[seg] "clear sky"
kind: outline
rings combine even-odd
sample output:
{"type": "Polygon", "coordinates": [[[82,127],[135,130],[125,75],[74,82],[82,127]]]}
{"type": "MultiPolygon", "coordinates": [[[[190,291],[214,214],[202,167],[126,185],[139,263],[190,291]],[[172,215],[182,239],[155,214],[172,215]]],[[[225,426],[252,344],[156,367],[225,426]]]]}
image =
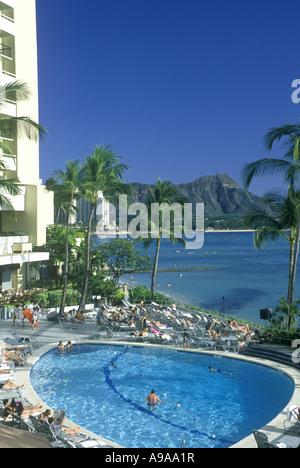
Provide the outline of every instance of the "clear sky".
{"type": "MultiPolygon", "coordinates": [[[[279,147],[270,153],[264,148],[263,137],[270,127],[297,122],[300,118],[300,105],[292,102],[292,81],[300,78],[299,55],[299,24],[300,0],[88,0],[37,0],[40,118],[40,123],[47,128],[49,135],[40,148],[40,174],[44,181],[57,169],[65,167],[66,160],[83,159],[98,144],[110,145],[131,168],[125,178],[126,182],[154,183],[160,177],[179,183],[192,181],[202,176],[227,172],[241,185],[241,170],[246,163],[268,156],[280,157],[282,153],[279,147]]],[[[281,179],[260,178],[250,186],[250,191],[259,195],[276,186],[281,179]]]]}

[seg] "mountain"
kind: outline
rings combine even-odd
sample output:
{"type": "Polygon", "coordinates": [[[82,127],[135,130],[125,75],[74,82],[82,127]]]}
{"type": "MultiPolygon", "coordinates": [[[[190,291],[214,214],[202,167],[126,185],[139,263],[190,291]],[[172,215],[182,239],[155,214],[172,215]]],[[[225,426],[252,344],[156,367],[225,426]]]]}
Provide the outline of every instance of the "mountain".
{"type": "MultiPolygon", "coordinates": [[[[177,187],[190,203],[204,203],[205,207],[205,217],[216,217],[228,215],[242,217],[248,211],[252,209],[267,209],[261,198],[241,188],[234,179],[227,174],[218,174],[214,176],[204,176],[192,182],[179,184],[177,187]]],[[[148,184],[132,183],[133,191],[133,201],[143,203],[149,193],[148,184]]]]}

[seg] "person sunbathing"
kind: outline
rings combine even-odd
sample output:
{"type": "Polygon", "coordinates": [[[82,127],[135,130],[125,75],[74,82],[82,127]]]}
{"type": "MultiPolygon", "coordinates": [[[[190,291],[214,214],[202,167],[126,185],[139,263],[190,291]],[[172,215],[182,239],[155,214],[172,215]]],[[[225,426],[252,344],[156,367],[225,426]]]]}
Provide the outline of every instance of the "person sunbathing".
{"type": "Polygon", "coordinates": [[[0,369],[0,374],[11,374],[12,370],[9,368],[5,369],[0,369]]]}
{"type": "Polygon", "coordinates": [[[238,330],[244,333],[248,333],[251,332],[249,326],[247,325],[243,326],[239,326],[237,322],[233,319],[230,319],[228,323],[232,330],[238,330]]]}
{"type": "Polygon", "coordinates": [[[65,417],[64,415],[63,419],[57,419],[56,424],[55,423],[54,418],[50,418],[48,419],[48,423],[50,424],[53,431],[56,435],[62,435],[62,431],[63,432],[67,435],[72,435],[77,434],[80,430],[80,426],[78,426],[74,429],[71,429],[65,426],[64,425],[65,421],[65,417]]]}
{"type": "Polygon", "coordinates": [[[3,356],[2,356],[4,361],[7,362],[11,361],[14,362],[26,362],[28,358],[26,357],[22,357],[15,355],[17,354],[12,354],[9,352],[8,352],[3,356]]]}
{"type": "Polygon", "coordinates": [[[167,327],[167,324],[163,324],[159,321],[153,321],[153,322],[156,326],[160,328],[161,327],[167,327]]]}
{"type": "Polygon", "coordinates": [[[11,379],[9,379],[3,384],[2,389],[9,389],[18,388],[22,388],[25,386],[23,385],[18,385],[14,383],[11,379]]]}
{"type": "Polygon", "coordinates": [[[16,414],[23,419],[27,418],[31,415],[36,414],[40,411],[42,407],[41,405],[31,406],[23,406],[21,402],[17,405],[14,398],[9,406],[8,400],[3,400],[4,409],[3,410],[3,414],[2,416],[5,421],[12,419],[12,415],[16,414]]]}

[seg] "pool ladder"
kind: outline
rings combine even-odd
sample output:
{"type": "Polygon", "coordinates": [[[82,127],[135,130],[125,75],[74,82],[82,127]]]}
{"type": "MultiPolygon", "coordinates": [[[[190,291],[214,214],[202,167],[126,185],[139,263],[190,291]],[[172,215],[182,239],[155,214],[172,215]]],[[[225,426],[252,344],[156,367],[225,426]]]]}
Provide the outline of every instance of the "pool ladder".
{"type": "Polygon", "coordinates": [[[181,448],[185,448],[185,440],[186,439],[182,438],[181,448]]]}
{"type": "Polygon", "coordinates": [[[72,336],[73,334],[73,338],[75,339],[75,341],[78,348],[78,343],[75,332],[72,326],[69,329],[69,341],[72,341],[72,336]]]}

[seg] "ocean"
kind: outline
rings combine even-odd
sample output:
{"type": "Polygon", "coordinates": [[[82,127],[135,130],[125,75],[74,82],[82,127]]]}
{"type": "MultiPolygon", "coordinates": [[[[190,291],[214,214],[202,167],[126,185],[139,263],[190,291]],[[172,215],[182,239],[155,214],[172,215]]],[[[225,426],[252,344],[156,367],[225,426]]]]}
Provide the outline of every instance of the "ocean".
{"type": "MultiPolygon", "coordinates": [[[[223,313],[227,315],[260,323],[260,309],[268,307],[275,308],[280,298],[287,296],[289,255],[289,244],[282,239],[274,244],[269,243],[265,245],[263,249],[258,251],[254,248],[252,232],[205,232],[204,246],[198,250],[187,250],[179,244],[174,245],[165,238],[162,242],[158,268],[201,268],[197,271],[175,272],[160,272],[157,276],[157,291],[168,295],[178,302],[195,306],[199,306],[209,310],[223,313]],[[200,270],[203,266],[208,270],[200,270]]],[[[132,285],[142,284],[151,287],[151,273],[133,274],[133,284],[129,275],[124,275],[120,280],[132,285]]],[[[137,248],[154,258],[155,248],[154,242],[147,253],[139,243],[137,248]]],[[[299,281],[296,281],[296,298],[300,297],[299,281]]]]}

